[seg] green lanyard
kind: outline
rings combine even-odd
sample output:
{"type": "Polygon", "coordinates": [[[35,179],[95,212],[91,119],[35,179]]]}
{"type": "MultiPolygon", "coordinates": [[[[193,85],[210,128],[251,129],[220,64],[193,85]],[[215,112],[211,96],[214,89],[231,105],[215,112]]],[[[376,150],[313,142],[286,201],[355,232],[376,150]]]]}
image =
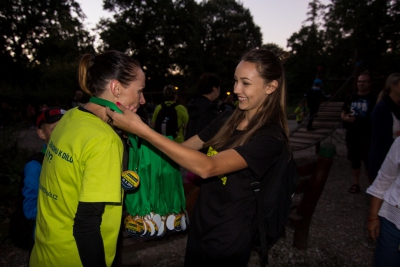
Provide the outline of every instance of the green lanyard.
{"type": "MultiPolygon", "coordinates": [[[[139,156],[136,165],[135,167],[134,165],[134,155],[137,155],[138,149],[138,138],[137,136],[130,133],[128,133],[128,138],[130,142],[129,150],[128,167],[129,170],[135,170],[137,173],[139,162],[139,156]]],[[[92,96],[89,100],[89,102],[97,104],[103,106],[108,107],[112,110],[116,112],[121,114],[123,113],[116,104],[107,100],[92,96]]]]}

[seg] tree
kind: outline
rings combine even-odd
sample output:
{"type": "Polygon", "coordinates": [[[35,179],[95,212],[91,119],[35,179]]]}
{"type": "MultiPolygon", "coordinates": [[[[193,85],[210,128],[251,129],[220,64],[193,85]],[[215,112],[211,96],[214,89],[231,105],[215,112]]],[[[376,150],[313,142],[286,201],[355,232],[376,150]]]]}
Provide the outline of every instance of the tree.
{"type": "Polygon", "coordinates": [[[308,17],[299,31],[293,34],[288,40],[288,45],[291,49],[292,56],[288,60],[286,64],[288,91],[293,94],[297,94],[299,98],[308,90],[316,76],[317,67],[326,64],[325,47],[325,36],[324,32],[321,28],[321,22],[324,15],[325,6],[318,0],[313,0],[309,5],[308,17]]]}
{"type": "Polygon", "coordinates": [[[107,0],[104,3],[104,8],[115,13],[114,20],[102,20],[99,25],[101,39],[104,43],[101,49],[115,49],[129,53],[138,59],[142,64],[148,78],[147,86],[149,90],[158,91],[166,84],[172,82],[181,86],[195,82],[203,71],[214,72],[222,77],[232,77],[233,71],[241,55],[247,50],[261,45],[261,31],[254,23],[249,11],[240,4],[233,0],[220,0],[204,1],[199,4],[192,0],[147,0],[143,1],[107,0]]]}
{"type": "MultiPolygon", "coordinates": [[[[308,18],[299,31],[293,34],[287,42],[294,55],[288,62],[287,66],[290,87],[299,86],[304,88],[306,82],[311,83],[317,66],[324,66],[324,79],[345,79],[351,75],[357,70],[368,70],[375,76],[383,77],[400,70],[399,62],[400,56],[399,48],[400,24],[400,0],[332,0],[331,4],[324,6],[317,0],[313,0],[309,5],[308,18]]],[[[298,94],[300,91],[305,89],[298,89],[298,94]]]]}
{"type": "Polygon", "coordinates": [[[8,84],[18,85],[22,88],[35,88],[39,85],[45,86],[54,90],[54,86],[58,86],[73,87],[72,83],[77,81],[75,76],[71,74],[73,69],[74,75],[76,72],[78,55],[85,51],[94,51],[92,46],[93,38],[84,28],[82,22],[84,16],[78,3],[73,0],[44,0],[40,1],[24,0],[2,0],[0,6],[0,24],[2,34],[0,38],[0,55],[2,62],[7,62],[7,65],[3,64],[0,74],[3,82],[8,80],[8,84]],[[59,79],[65,76],[69,77],[66,83],[59,79]],[[41,78],[53,76],[49,81],[41,78]]]}

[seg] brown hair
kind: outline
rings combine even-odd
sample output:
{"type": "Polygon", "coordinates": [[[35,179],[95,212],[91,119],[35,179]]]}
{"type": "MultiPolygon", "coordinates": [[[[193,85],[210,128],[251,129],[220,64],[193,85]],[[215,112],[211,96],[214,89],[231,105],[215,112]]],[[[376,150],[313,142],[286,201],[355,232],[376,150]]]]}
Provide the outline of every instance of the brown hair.
{"type": "Polygon", "coordinates": [[[377,103],[381,101],[384,95],[387,95],[391,93],[391,86],[393,85],[397,85],[400,81],[400,73],[394,73],[389,76],[388,77],[386,80],[384,89],[380,92],[378,96],[377,103]]]}
{"type": "Polygon", "coordinates": [[[81,57],[79,65],[79,83],[82,90],[90,95],[97,96],[101,95],[104,91],[106,86],[109,81],[114,79],[119,81],[123,87],[127,86],[132,82],[136,80],[137,74],[136,70],[141,67],[137,61],[125,54],[118,51],[112,50],[96,55],[90,54],[86,54],[81,57]]]}
{"type": "MultiPolygon", "coordinates": [[[[275,80],[278,82],[278,86],[275,91],[267,96],[257,112],[249,122],[243,134],[235,140],[232,144],[228,145],[228,148],[233,148],[247,143],[254,134],[265,125],[268,124],[280,126],[285,132],[285,139],[288,140],[288,132],[289,134],[285,110],[285,98],[286,94],[285,87],[285,81],[282,60],[287,58],[288,54],[286,52],[282,52],[279,57],[270,51],[264,48],[249,51],[242,57],[241,61],[250,62],[256,65],[258,73],[263,78],[265,85],[275,80]]],[[[209,141],[204,144],[204,147],[212,146],[216,150],[220,149],[226,145],[231,135],[245,116],[245,112],[236,107],[234,112],[214,137],[209,141]]]]}
{"type": "Polygon", "coordinates": [[[175,89],[175,86],[173,85],[168,85],[166,86],[165,86],[163,90],[163,94],[164,100],[169,101],[174,101],[175,99],[175,97],[177,93],[175,89]]]}

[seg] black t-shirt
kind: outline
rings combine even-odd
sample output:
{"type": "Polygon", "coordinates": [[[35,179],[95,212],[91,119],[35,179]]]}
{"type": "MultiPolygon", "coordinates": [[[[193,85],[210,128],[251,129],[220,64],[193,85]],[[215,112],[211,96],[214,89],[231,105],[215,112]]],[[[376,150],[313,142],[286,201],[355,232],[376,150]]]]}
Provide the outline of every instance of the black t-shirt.
{"type": "Polygon", "coordinates": [[[346,130],[346,139],[365,137],[370,137],[372,128],[371,121],[371,114],[376,102],[376,96],[371,93],[364,95],[359,95],[355,93],[346,98],[346,99],[341,109],[355,117],[354,123],[344,123],[346,130]]]}
{"type": "MultiPolygon", "coordinates": [[[[226,177],[226,183],[223,182],[223,178],[215,177],[203,180],[200,193],[196,203],[190,228],[191,232],[203,248],[211,257],[228,257],[248,246],[251,245],[254,226],[256,207],[254,191],[250,187],[250,178],[248,169],[252,170],[258,179],[267,179],[267,174],[272,168],[278,160],[284,146],[284,141],[279,129],[273,126],[273,133],[265,127],[259,130],[256,134],[247,144],[234,148],[245,160],[248,164],[248,168],[236,172],[225,175],[226,177]]],[[[198,135],[202,141],[208,141],[214,136],[224,122],[230,112],[225,112],[216,119],[198,135]]],[[[242,134],[242,131],[236,130],[232,133],[231,140],[235,139],[242,134]]]]}

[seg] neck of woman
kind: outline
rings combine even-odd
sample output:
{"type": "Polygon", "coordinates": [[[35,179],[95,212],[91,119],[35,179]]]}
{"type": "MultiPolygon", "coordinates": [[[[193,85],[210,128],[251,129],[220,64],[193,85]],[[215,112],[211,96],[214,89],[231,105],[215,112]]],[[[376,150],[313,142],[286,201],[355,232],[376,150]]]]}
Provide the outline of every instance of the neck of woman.
{"type": "Polygon", "coordinates": [[[88,110],[94,114],[102,120],[108,124],[109,118],[106,113],[106,108],[97,104],[88,102],[84,107],[84,108],[88,110]]]}

